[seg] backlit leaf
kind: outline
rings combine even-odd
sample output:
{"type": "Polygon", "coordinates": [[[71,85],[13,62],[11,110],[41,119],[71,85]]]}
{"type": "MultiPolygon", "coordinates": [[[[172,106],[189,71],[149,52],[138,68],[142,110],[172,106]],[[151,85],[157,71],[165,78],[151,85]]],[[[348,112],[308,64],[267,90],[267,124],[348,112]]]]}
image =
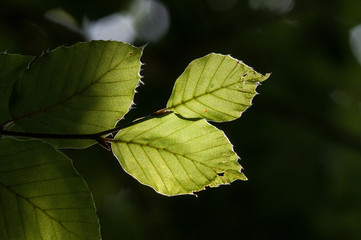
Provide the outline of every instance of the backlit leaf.
{"type": "MultiPolygon", "coordinates": [[[[109,41],[95,41],[84,43],[79,43],[70,47],[60,47],[44,54],[33,63],[29,70],[24,72],[23,76],[15,85],[13,103],[10,107],[10,112],[16,125],[28,132],[60,134],[82,134],[99,132],[114,127],[115,123],[127,113],[132,103],[135,90],[140,78],[139,72],[141,64],[140,59],[142,52],[142,48],[137,48],[125,43],[109,41]]],[[[88,142],[77,143],[78,147],[90,145],[88,142]]]]}
{"type": "Polygon", "coordinates": [[[191,194],[194,192],[202,190],[207,186],[215,187],[221,184],[226,184],[238,179],[246,180],[241,170],[242,169],[238,162],[238,157],[234,151],[232,146],[222,131],[206,122],[204,119],[192,120],[183,119],[172,113],[166,116],[158,118],[154,118],[122,130],[115,137],[115,142],[112,143],[112,149],[124,170],[134,177],[143,184],[150,186],[160,193],[167,195],[191,194]]]}
{"type": "Polygon", "coordinates": [[[18,240],[27,239],[100,239],[98,220],[95,213],[94,203],[91,195],[84,181],[77,173],[74,169],[70,161],[64,154],[57,152],[54,148],[47,144],[36,141],[16,141],[8,138],[0,139],[0,239],[14,239],[18,240]]]}
{"type": "Polygon", "coordinates": [[[252,104],[252,100],[256,93],[255,89],[259,83],[267,79],[269,74],[264,76],[258,73],[251,68],[240,61],[229,56],[212,53],[204,57],[192,61],[181,76],[177,80],[170,98],[167,105],[169,109],[187,118],[204,118],[208,120],[219,122],[233,120],[239,118],[244,111],[252,104]]]}

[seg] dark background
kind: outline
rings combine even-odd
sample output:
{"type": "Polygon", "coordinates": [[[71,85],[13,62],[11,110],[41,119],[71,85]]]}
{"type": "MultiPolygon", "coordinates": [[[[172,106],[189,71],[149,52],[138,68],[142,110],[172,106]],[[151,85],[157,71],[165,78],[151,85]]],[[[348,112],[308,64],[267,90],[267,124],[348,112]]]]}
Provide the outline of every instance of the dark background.
{"type": "MultiPolygon", "coordinates": [[[[0,51],[37,55],[45,50],[86,40],[86,24],[117,12],[133,19],[133,36],[127,39],[138,46],[148,43],[142,59],[145,64],[142,71],[144,86],[139,87],[135,100],[135,108],[125,117],[129,120],[146,115],[165,106],[175,81],[191,60],[213,52],[228,54],[243,61],[262,73],[272,72],[272,76],[257,89],[260,93],[253,101],[254,105],[237,120],[216,125],[226,133],[240,157],[248,182],[237,181],[229,186],[223,186],[198,193],[198,197],[190,196],[167,197],[157,194],[150,188],[142,185],[124,172],[112,154],[96,146],[83,150],[66,150],[80,174],[85,178],[94,196],[100,220],[103,239],[341,239],[361,239],[361,30],[352,32],[361,22],[361,3],[357,0],[213,0],[187,1],[182,0],[160,1],[137,1],[91,0],[0,0],[0,51]]],[[[130,31],[111,30],[122,37],[130,31]]]]}

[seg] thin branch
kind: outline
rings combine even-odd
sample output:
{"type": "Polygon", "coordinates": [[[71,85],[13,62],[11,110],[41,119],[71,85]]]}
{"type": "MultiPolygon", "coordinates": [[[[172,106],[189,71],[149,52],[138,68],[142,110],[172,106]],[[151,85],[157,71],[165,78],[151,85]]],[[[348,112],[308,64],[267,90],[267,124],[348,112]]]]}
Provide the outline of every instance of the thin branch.
{"type": "Polygon", "coordinates": [[[112,138],[106,138],[102,136],[107,136],[110,134],[119,132],[121,130],[142,122],[146,121],[153,118],[162,117],[172,112],[165,108],[157,111],[147,116],[140,118],[128,123],[123,124],[114,128],[100,132],[91,134],[62,134],[36,133],[22,132],[10,131],[6,130],[10,125],[14,123],[14,121],[8,121],[2,124],[0,128],[0,135],[11,136],[31,138],[52,139],[75,139],[80,140],[84,139],[97,141],[100,145],[110,151],[110,149],[107,143],[114,141],[112,138]]]}

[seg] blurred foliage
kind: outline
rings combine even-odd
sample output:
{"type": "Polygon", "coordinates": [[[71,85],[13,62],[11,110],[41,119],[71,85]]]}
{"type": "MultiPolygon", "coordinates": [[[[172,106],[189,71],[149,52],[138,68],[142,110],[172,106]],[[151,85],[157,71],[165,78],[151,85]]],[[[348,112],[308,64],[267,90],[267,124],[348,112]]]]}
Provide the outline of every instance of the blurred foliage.
{"type": "MultiPolygon", "coordinates": [[[[142,61],[146,63],[142,70],[145,86],[139,87],[135,100],[137,105],[126,118],[131,119],[142,116],[164,107],[170,94],[174,82],[190,61],[211,52],[228,53],[261,72],[272,72],[272,77],[257,89],[261,94],[254,99],[254,104],[238,121],[217,126],[226,132],[242,160],[249,182],[236,182],[230,186],[201,192],[198,197],[183,196],[168,198],[157,194],[124,173],[111,154],[96,146],[83,150],[66,150],[80,173],[86,179],[95,198],[102,227],[103,239],[183,239],[210,238],[279,239],[283,237],[295,239],[361,239],[361,107],[361,67],[351,51],[349,35],[351,29],[361,23],[361,4],[356,0],[295,0],[290,8],[282,13],[265,8],[250,8],[250,1],[241,0],[233,1],[232,6],[214,7],[223,5],[221,0],[183,1],[162,1],[169,11],[171,25],[164,37],[156,42],[148,43],[142,61]]],[[[117,1],[3,0],[0,4],[0,51],[28,54],[38,54],[47,49],[74,43],[85,39],[81,31],[72,31],[43,17],[46,11],[60,7],[70,14],[81,28],[83,18],[96,19],[116,11],[126,11],[131,1],[117,1]]],[[[139,46],[146,43],[138,40],[134,44],[139,46]]]]}

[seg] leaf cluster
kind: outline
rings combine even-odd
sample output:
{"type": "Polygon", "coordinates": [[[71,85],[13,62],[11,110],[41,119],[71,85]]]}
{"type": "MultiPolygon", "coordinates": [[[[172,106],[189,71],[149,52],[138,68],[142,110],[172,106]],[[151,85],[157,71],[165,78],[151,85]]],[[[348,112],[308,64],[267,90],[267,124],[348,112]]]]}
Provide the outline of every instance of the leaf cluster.
{"type": "Polygon", "coordinates": [[[99,228],[93,200],[85,182],[78,174],[67,157],[58,149],[67,148],[83,148],[98,143],[113,153],[125,171],[142,183],[165,195],[193,194],[206,188],[230,183],[238,179],[246,180],[232,145],[222,131],[211,125],[208,121],[221,122],[237,119],[252,103],[257,85],[269,77],[258,73],[240,61],[229,56],[214,53],[192,61],[176,82],[166,108],[130,122],[124,122],[124,117],[131,107],[136,88],[140,82],[141,57],[143,49],[125,43],[110,41],[93,41],[60,48],[45,53],[38,58],[0,53],[0,120],[1,124],[0,156],[0,239],[99,239],[99,228]]]}

